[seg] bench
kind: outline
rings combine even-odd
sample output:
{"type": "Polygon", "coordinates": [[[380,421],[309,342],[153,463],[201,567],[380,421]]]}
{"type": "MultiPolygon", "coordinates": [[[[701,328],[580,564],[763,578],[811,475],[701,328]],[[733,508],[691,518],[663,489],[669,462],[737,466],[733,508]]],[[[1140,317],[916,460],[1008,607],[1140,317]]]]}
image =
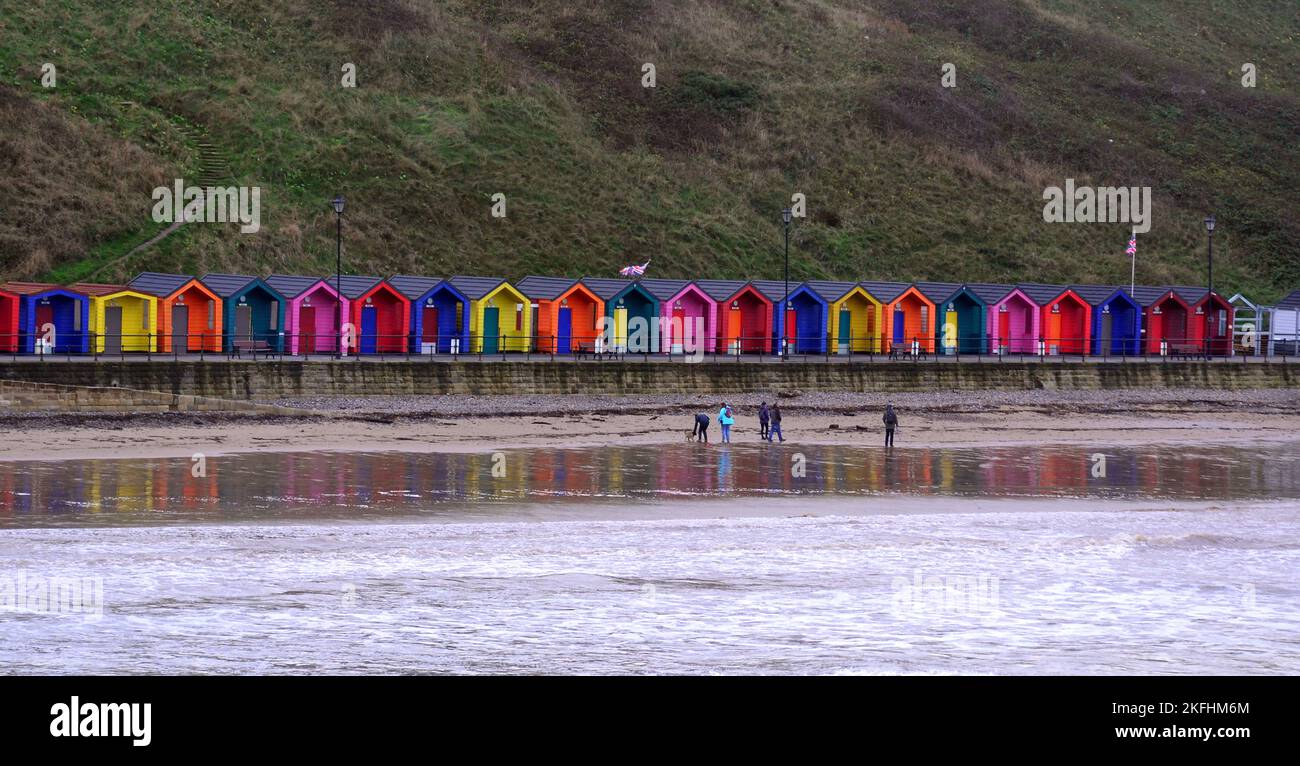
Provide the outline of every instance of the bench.
{"type": "Polygon", "coordinates": [[[922,347],[917,354],[912,354],[910,348],[906,347],[892,347],[889,354],[889,360],[905,359],[909,358],[919,360],[927,358],[927,351],[922,347]]]}
{"type": "Polygon", "coordinates": [[[232,345],[233,355],[236,357],[242,357],[242,351],[248,350],[254,360],[260,351],[270,356],[271,352],[270,344],[265,339],[244,339],[233,341],[232,345]]]}
{"type": "Polygon", "coordinates": [[[581,341],[576,344],[575,354],[576,358],[584,358],[590,356],[596,359],[600,359],[621,358],[623,355],[619,352],[608,348],[597,353],[595,341],[581,341]]]}
{"type": "Polygon", "coordinates": [[[1177,359],[1209,359],[1208,355],[1205,351],[1199,344],[1185,343],[1169,343],[1168,348],[1168,353],[1170,357],[1177,359]]]}

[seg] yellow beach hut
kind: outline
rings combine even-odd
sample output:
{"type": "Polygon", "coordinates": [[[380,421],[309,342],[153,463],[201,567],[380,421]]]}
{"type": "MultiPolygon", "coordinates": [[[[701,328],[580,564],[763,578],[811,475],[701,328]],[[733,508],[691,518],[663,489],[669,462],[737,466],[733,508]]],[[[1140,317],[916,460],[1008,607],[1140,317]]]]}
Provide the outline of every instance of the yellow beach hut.
{"type": "Polygon", "coordinates": [[[157,297],[128,288],[124,285],[88,283],[77,283],[68,288],[89,297],[89,328],[91,335],[91,351],[95,353],[152,352],[157,351],[157,297]]]}
{"type": "Polygon", "coordinates": [[[828,329],[832,343],[832,350],[839,354],[866,353],[878,353],[882,351],[882,303],[859,284],[848,282],[820,281],[808,281],[807,285],[828,304],[828,329]]]}
{"type": "Polygon", "coordinates": [[[470,348],[473,353],[491,354],[530,351],[532,346],[534,305],[519,290],[500,278],[457,276],[447,281],[470,301],[470,348]]]}

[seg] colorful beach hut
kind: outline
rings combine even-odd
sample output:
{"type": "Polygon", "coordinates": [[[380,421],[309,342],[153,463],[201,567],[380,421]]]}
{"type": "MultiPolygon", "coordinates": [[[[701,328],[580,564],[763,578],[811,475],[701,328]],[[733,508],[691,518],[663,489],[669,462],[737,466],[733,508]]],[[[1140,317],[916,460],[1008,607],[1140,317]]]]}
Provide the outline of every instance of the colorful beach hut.
{"type": "Polygon", "coordinates": [[[719,338],[717,349],[719,353],[743,354],[748,353],[771,353],[772,347],[773,301],[753,283],[736,280],[699,280],[695,284],[717,302],[715,325],[719,338]]]}
{"type": "Polygon", "coordinates": [[[660,350],[665,353],[686,353],[688,339],[694,348],[706,351],[716,349],[720,337],[716,330],[717,302],[693,282],[663,279],[640,280],[642,285],[660,300],[662,346],[660,350]]]}
{"type": "Polygon", "coordinates": [[[89,300],[87,296],[53,284],[29,282],[9,282],[2,287],[5,291],[18,297],[18,316],[19,352],[35,353],[37,340],[43,340],[48,329],[52,331],[53,343],[49,350],[60,353],[85,353],[89,351],[89,300]]]}
{"type": "Polygon", "coordinates": [[[19,312],[21,300],[18,294],[9,291],[0,286],[0,352],[11,353],[17,352],[21,344],[21,336],[19,318],[19,312]]]}
{"type": "Polygon", "coordinates": [[[337,279],[340,290],[349,303],[351,321],[356,330],[359,354],[398,353],[406,351],[409,347],[410,301],[388,282],[380,277],[345,275],[337,279]]]}
{"type": "Polygon", "coordinates": [[[237,344],[265,344],[268,349],[278,353],[283,352],[286,321],[287,299],[261,279],[250,275],[210,273],[201,278],[202,283],[220,298],[222,305],[221,333],[223,337],[222,350],[231,353],[237,344]]]}
{"type": "Polygon", "coordinates": [[[1187,301],[1190,308],[1187,332],[1187,342],[1208,354],[1214,356],[1228,356],[1233,354],[1233,334],[1234,306],[1226,299],[1217,293],[1210,292],[1204,288],[1182,287],[1173,288],[1187,301]]]}
{"type": "Polygon", "coordinates": [[[515,285],[538,308],[533,320],[537,330],[537,350],[560,354],[570,354],[585,347],[594,351],[600,334],[601,318],[604,314],[604,301],[579,280],[537,276],[527,276],[515,285]]]}
{"type": "Polygon", "coordinates": [[[1046,346],[1046,354],[1086,354],[1091,348],[1092,307],[1078,292],[1064,285],[1036,284],[1019,284],[1018,289],[1039,306],[1041,336],[1046,346]]]}
{"type": "MultiPolygon", "coordinates": [[[[987,307],[985,332],[987,339],[986,347],[989,352],[998,353],[1004,349],[1004,353],[1035,354],[1040,352],[1039,341],[1043,339],[1041,323],[1041,306],[1023,291],[1011,285],[982,283],[967,284],[967,288],[985,301],[987,307]]],[[[1048,351],[1044,343],[1043,354],[1048,351]]]]}
{"type": "Polygon", "coordinates": [[[1085,285],[1073,285],[1070,289],[1086,301],[1091,308],[1090,347],[1092,353],[1100,355],[1135,355],[1141,353],[1142,323],[1143,311],[1139,302],[1124,289],[1111,286],[1085,285]]]}
{"type": "Polygon", "coordinates": [[[859,283],[828,281],[808,281],[806,285],[827,303],[828,330],[834,352],[838,354],[865,353],[877,353],[881,351],[882,303],[859,283]]]}
{"type": "MultiPolygon", "coordinates": [[[[785,328],[789,306],[783,308],[783,302],[789,297],[787,293],[787,283],[783,280],[752,280],[749,284],[772,303],[772,317],[770,351],[774,354],[781,355],[784,345],[782,339],[786,337],[785,328]]],[[[800,282],[789,282],[788,288],[790,295],[799,286],[800,282]]]]}
{"type": "Polygon", "coordinates": [[[986,352],[987,303],[966,285],[940,282],[920,282],[915,285],[937,309],[934,336],[937,352],[945,354],[977,354],[986,352]]]}
{"type": "Polygon", "coordinates": [[[1160,355],[1163,346],[1166,350],[1181,349],[1189,343],[1189,316],[1191,312],[1190,305],[1177,291],[1170,287],[1149,287],[1139,286],[1134,289],[1134,297],[1143,308],[1144,316],[1143,325],[1146,329],[1145,346],[1147,353],[1160,355]]]}
{"type": "Polygon", "coordinates": [[[118,284],[79,283],[69,286],[70,290],[86,295],[89,300],[89,331],[91,335],[91,350],[97,353],[144,352],[157,352],[158,320],[158,301],[155,297],[118,284]]]}
{"type": "Polygon", "coordinates": [[[130,289],[156,297],[158,312],[157,323],[158,331],[157,350],[166,353],[198,352],[203,351],[220,352],[222,348],[222,301],[213,291],[196,278],[186,275],[149,272],[143,272],[130,281],[130,289]]]}
{"type": "MultiPolygon", "coordinates": [[[[810,353],[819,354],[826,353],[828,312],[828,303],[805,283],[792,283],[785,311],[777,313],[784,315],[779,327],[783,337],[781,341],[788,353],[810,353]]],[[[778,351],[782,348],[778,345],[778,351]]]]}
{"type": "Polygon", "coordinates": [[[410,321],[411,351],[424,354],[443,353],[458,353],[469,350],[470,317],[469,300],[446,280],[419,276],[400,275],[389,278],[388,282],[410,301],[411,308],[410,321]]]}
{"type": "Polygon", "coordinates": [[[661,301],[639,282],[607,278],[582,278],[583,284],[604,301],[604,313],[610,325],[610,336],[615,350],[624,351],[657,353],[660,348],[660,329],[659,325],[661,301]]]}
{"type": "Polygon", "coordinates": [[[342,331],[349,314],[349,301],[338,293],[334,285],[317,277],[294,275],[271,275],[264,282],[287,302],[284,325],[287,341],[288,353],[293,355],[317,353],[344,354],[348,353],[347,340],[342,331]]]}
{"type": "MultiPolygon", "coordinates": [[[[882,308],[887,325],[887,334],[891,348],[909,352],[913,347],[922,352],[933,353],[935,349],[935,304],[915,285],[909,285],[892,299],[881,298],[888,301],[882,308]]],[[[882,296],[882,291],[873,291],[877,296],[882,296]]],[[[866,283],[869,289],[875,283],[866,283]]]]}
{"type": "Polygon", "coordinates": [[[471,351],[479,353],[526,352],[532,348],[533,338],[532,313],[528,299],[517,289],[502,278],[457,276],[448,281],[470,301],[470,331],[471,351]]]}

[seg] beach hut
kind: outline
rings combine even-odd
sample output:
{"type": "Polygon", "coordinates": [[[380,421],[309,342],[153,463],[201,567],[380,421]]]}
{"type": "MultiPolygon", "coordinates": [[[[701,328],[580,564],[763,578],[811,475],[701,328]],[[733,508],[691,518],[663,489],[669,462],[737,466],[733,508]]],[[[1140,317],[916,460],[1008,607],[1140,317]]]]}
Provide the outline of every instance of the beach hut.
{"type": "Polygon", "coordinates": [[[89,301],[87,296],[49,283],[11,282],[2,286],[5,291],[18,297],[18,351],[25,353],[35,353],[37,340],[44,340],[48,330],[52,336],[53,343],[49,350],[60,353],[85,353],[89,351],[89,301]]]}
{"type": "Polygon", "coordinates": [[[650,279],[641,280],[641,284],[660,300],[663,342],[661,351],[665,353],[684,353],[689,350],[709,351],[717,347],[719,336],[716,330],[717,302],[694,283],[681,280],[650,279]]]}
{"type": "Polygon", "coordinates": [[[222,348],[222,301],[213,291],[196,278],[186,275],[149,272],[143,272],[130,281],[130,289],[156,297],[158,313],[157,322],[158,331],[157,350],[166,353],[198,352],[203,351],[220,352],[222,348]]]}
{"type": "Polygon", "coordinates": [[[1267,353],[1271,356],[1277,354],[1291,355],[1300,354],[1300,289],[1284,298],[1268,310],[1270,334],[1267,353]]]}
{"type": "Polygon", "coordinates": [[[1267,309],[1250,300],[1240,292],[1227,299],[1233,308],[1233,326],[1234,352],[1250,355],[1258,355],[1266,352],[1270,317],[1267,309]]]}
{"type": "Polygon", "coordinates": [[[1187,300],[1190,307],[1187,332],[1188,343],[1211,356],[1230,356],[1233,352],[1233,336],[1234,306],[1220,294],[1201,288],[1177,287],[1176,290],[1187,300]]]}
{"type": "Polygon", "coordinates": [[[695,284],[717,302],[715,325],[719,339],[717,349],[718,353],[771,353],[772,347],[773,301],[753,283],[736,280],[699,280],[695,284]]]}
{"type": "Polygon", "coordinates": [[[9,291],[0,286],[0,352],[13,353],[19,351],[21,336],[19,318],[19,312],[21,300],[19,295],[9,291]]]}
{"type": "Polygon", "coordinates": [[[986,302],[966,285],[940,282],[920,282],[915,285],[936,308],[934,335],[937,352],[945,354],[977,354],[986,352],[987,308],[986,302]]]}
{"type": "Polygon", "coordinates": [[[271,275],[264,282],[287,302],[284,325],[289,353],[293,355],[317,353],[344,354],[348,352],[347,340],[342,331],[348,317],[350,305],[347,298],[341,296],[333,284],[317,277],[294,275],[271,275]]]}
{"type": "Polygon", "coordinates": [[[378,277],[345,275],[336,279],[340,290],[349,303],[350,309],[349,315],[356,332],[359,353],[368,354],[404,352],[409,348],[410,301],[388,282],[378,277]]]}
{"type": "Polygon", "coordinates": [[[642,353],[647,352],[654,353],[660,350],[660,329],[659,324],[661,301],[639,282],[606,278],[582,278],[583,284],[604,301],[604,312],[610,327],[609,335],[615,350],[642,353]]]}
{"type": "Polygon", "coordinates": [[[538,308],[533,321],[537,329],[538,350],[561,354],[570,354],[583,348],[595,350],[601,327],[601,318],[604,314],[604,300],[579,280],[537,276],[527,276],[515,285],[538,308]]]}
{"type": "Polygon", "coordinates": [[[1040,307],[1040,334],[1044,341],[1047,355],[1062,354],[1084,354],[1090,351],[1092,313],[1092,306],[1075,290],[1062,285],[1038,284],[1021,284],[1016,287],[1040,307]]]}
{"type": "Polygon", "coordinates": [[[158,302],[155,297],[117,284],[79,283],[69,286],[70,290],[86,295],[89,299],[89,331],[91,335],[91,350],[97,353],[144,352],[157,352],[158,318],[158,302]]]}
{"type": "Polygon", "coordinates": [[[448,281],[470,301],[470,331],[471,351],[492,354],[507,352],[524,352],[531,349],[533,341],[532,313],[528,299],[517,289],[501,278],[457,276],[448,281]]]}
{"type": "Polygon", "coordinates": [[[1091,309],[1090,344],[1091,353],[1102,355],[1134,355],[1142,353],[1143,310],[1139,302],[1124,289],[1111,286],[1085,285],[1072,285],[1070,289],[1087,302],[1091,309]]]}
{"type": "MultiPolygon", "coordinates": [[[[987,339],[986,349],[992,353],[1040,354],[1039,342],[1043,339],[1041,321],[1041,305],[1035,301],[1025,292],[1011,285],[978,283],[966,286],[984,301],[987,307],[985,332],[987,339]]],[[[1043,354],[1048,351],[1044,343],[1043,354]]]]}
{"type": "MultiPolygon", "coordinates": [[[[891,299],[882,296],[888,294],[882,287],[872,292],[888,302],[883,306],[882,313],[886,322],[890,348],[909,352],[913,347],[922,352],[933,353],[935,348],[934,335],[936,306],[916,285],[909,285],[891,299]]],[[[866,283],[868,290],[875,283],[866,283]]]]}
{"type": "MultiPolygon", "coordinates": [[[[772,316],[770,349],[771,353],[778,355],[782,353],[783,345],[782,340],[785,336],[785,325],[789,307],[782,309],[782,303],[789,297],[787,293],[787,284],[784,280],[753,280],[749,283],[772,304],[772,316]]],[[[789,282],[788,289],[790,295],[799,286],[800,282],[789,282]]]]}
{"type": "Polygon", "coordinates": [[[425,354],[444,353],[458,353],[469,350],[470,317],[469,300],[446,280],[428,277],[400,275],[391,278],[387,281],[411,302],[410,329],[412,351],[425,354]]]}
{"type": "Polygon", "coordinates": [[[880,301],[859,283],[832,281],[808,281],[806,285],[827,303],[828,327],[833,351],[838,354],[865,353],[876,353],[881,351],[882,306],[880,301]]]}
{"type": "Polygon", "coordinates": [[[1162,349],[1171,353],[1187,350],[1189,339],[1189,317],[1191,310],[1187,300],[1171,287],[1147,287],[1139,286],[1134,289],[1134,297],[1145,311],[1143,325],[1146,329],[1145,347],[1148,354],[1162,354],[1162,349]]]}
{"type": "Polygon", "coordinates": [[[210,273],[200,278],[204,285],[219,297],[222,303],[221,331],[223,338],[222,349],[232,353],[239,345],[256,348],[262,344],[269,350],[279,353],[284,351],[288,302],[286,298],[260,278],[248,275],[210,273]]]}
{"type": "Polygon", "coordinates": [[[828,303],[805,283],[791,284],[791,288],[784,312],[777,312],[783,315],[783,319],[780,323],[780,330],[784,335],[781,341],[789,353],[826,353],[828,312],[828,303]]]}

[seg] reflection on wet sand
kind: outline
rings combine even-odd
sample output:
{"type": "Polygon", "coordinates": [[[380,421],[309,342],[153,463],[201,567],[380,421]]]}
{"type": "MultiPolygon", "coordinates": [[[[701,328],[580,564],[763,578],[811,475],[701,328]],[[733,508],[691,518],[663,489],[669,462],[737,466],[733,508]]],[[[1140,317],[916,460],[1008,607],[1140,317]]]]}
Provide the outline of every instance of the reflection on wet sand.
{"type": "Polygon", "coordinates": [[[764,445],[699,446],[689,445],[567,449],[528,449],[491,453],[341,453],[319,452],[244,454],[208,457],[201,466],[188,459],[112,459],[0,463],[0,524],[94,522],[111,513],[124,520],[271,518],[303,508],[345,515],[430,510],[447,504],[582,502],[586,499],[666,500],[677,497],[906,493],[915,495],[1134,498],[1185,500],[1300,498],[1300,459],[1289,444],[1250,449],[1208,448],[1113,450],[1100,459],[1095,449],[1048,447],[883,449],[840,446],[771,447],[764,445]]]}

